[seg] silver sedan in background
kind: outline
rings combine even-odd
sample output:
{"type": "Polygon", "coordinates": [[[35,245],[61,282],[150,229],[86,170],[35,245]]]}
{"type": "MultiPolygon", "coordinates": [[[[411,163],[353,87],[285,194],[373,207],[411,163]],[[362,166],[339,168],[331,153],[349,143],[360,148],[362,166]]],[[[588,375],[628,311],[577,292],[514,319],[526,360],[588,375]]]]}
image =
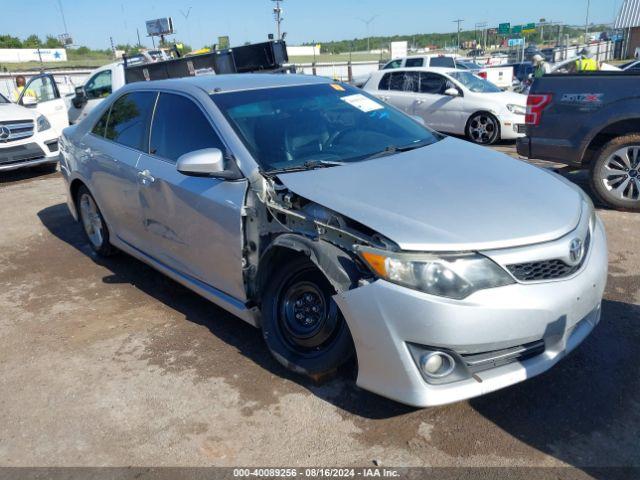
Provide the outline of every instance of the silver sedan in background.
{"type": "Polygon", "coordinates": [[[279,362],[297,372],[312,375],[333,371],[355,356],[360,387],[414,406],[438,405],[479,395],[519,382],[549,369],[584,340],[599,322],[601,301],[608,271],[605,231],[587,195],[561,177],[484,148],[433,132],[402,112],[353,87],[316,77],[244,74],[136,83],[119,90],[78,125],[65,130],[62,140],[62,165],[71,213],[80,220],[92,248],[102,256],[120,250],[139,259],[262,330],[268,348],[279,362]]]}

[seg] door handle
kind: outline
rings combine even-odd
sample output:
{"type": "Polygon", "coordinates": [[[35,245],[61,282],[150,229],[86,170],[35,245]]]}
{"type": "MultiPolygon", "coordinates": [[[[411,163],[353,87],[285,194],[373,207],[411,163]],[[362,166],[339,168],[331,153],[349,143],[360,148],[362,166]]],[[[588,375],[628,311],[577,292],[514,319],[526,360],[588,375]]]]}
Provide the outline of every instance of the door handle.
{"type": "Polygon", "coordinates": [[[418,105],[420,105],[424,103],[424,101],[422,100],[417,100],[414,102],[418,105]]]}
{"type": "Polygon", "coordinates": [[[155,178],[152,176],[150,171],[149,170],[145,170],[144,171],[140,171],[137,175],[140,182],[144,185],[149,185],[155,182],[155,178]]]}

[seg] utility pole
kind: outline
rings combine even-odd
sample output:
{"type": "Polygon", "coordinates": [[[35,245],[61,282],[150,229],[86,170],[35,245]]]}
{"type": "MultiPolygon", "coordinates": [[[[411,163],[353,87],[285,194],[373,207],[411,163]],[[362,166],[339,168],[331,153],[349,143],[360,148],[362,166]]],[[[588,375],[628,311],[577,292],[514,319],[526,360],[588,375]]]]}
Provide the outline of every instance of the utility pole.
{"type": "Polygon", "coordinates": [[[58,3],[61,15],[65,34],[68,34],[68,30],[65,17],[61,0],[58,0],[58,3]]]}
{"type": "Polygon", "coordinates": [[[453,23],[457,23],[457,38],[456,53],[458,53],[460,45],[460,41],[461,23],[465,20],[461,19],[457,19],[453,21],[453,23]]]}
{"type": "Polygon", "coordinates": [[[276,23],[277,31],[277,40],[281,40],[282,39],[281,28],[281,24],[283,20],[282,15],[283,10],[282,9],[280,5],[280,3],[285,0],[272,0],[276,5],[273,9],[273,11],[276,23]]]}
{"type": "Polygon", "coordinates": [[[371,49],[370,48],[370,26],[373,21],[379,16],[375,15],[373,16],[367,20],[365,19],[359,18],[357,19],[364,23],[366,27],[367,39],[367,49],[368,53],[371,49]]]}
{"type": "Polygon", "coordinates": [[[590,0],[587,0],[586,20],[585,25],[585,43],[588,44],[589,42],[588,38],[589,26],[590,5],[590,0]]]}

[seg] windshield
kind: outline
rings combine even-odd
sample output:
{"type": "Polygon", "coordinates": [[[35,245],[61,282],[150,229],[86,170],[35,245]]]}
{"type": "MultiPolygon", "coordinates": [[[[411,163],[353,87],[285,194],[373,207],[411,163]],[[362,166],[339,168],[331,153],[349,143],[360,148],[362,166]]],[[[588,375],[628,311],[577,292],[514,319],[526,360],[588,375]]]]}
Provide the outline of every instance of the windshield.
{"type": "Polygon", "coordinates": [[[480,93],[497,93],[502,91],[495,85],[469,72],[453,72],[449,74],[449,75],[462,84],[468,89],[473,92],[480,93]]]}
{"type": "Polygon", "coordinates": [[[441,137],[399,111],[382,103],[361,90],[341,84],[322,84],[252,90],[212,95],[213,99],[263,170],[267,172],[323,166],[359,161],[385,153],[421,147],[438,141],[441,137]]]}
{"type": "Polygon", "coordinates": [[[7,103],[11,103],[7,100],[8,99],[1,94],[0,95],[0,104],[7,103]]]}

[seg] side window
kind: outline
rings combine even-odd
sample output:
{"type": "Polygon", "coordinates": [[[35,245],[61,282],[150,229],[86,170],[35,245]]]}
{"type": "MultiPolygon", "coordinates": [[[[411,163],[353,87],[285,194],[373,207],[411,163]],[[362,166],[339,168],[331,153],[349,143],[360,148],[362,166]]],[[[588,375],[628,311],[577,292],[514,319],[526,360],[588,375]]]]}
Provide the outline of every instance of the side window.
{"type": "Polygon", "coordinates": [[[420,72],[405,72],[404,77],[404,82],[403,91],[408,92],[419,92],[420,76],[420,72]]]}
{"type": "Polygon", "coordinates": [[[404,83],[405,73],[403,72],[394,72],[391,77],[390,86],[390,90],[399,91],[404,91],[404,83]]]}
{"type": "Polygon", "coordinates": [[[422,58],[408,58],[406,61],[405,66],[408,67],[422,67],[424,64],[424,59],[422,58]]]}
{"type": "Polygon", "coordinates": [[[393,75],[390,73],[386,73],[382,78],[379,84],[378,89],[379,90],[389,90],[390,86],[391,76],[393,75]]]}
{"type": "Polygon", "coordinates": [[[156,109],[151,130],[150,153],[175,162],[181,155],[194,151],[207,148],[217,148],[224,151],[223,144],[200,108],[191,100],[181,95],[161,93],[156,109]]]}
{"type": "Polygon", "coordinates": [[[402,63],[402,60],[400,59],[396,59],[398,60],[394,60],[386,64],[383,68],[384,69],[391,69],[400,68],[402,63]]]}
{"type": "Polygon", "coordinates": [[[157,93],[148,91],[136,92],[129,93],[121,97],[113,103],[109,117],[106,130],[106,138],[126,146],[139,150],[147,151],[146,140],[148,137],[148,128],[150,119],[157,93]]]}
{"type": "Polygon", "coordinates": [[[24,96],[32,96],[36,98],[39,103],[45,102],[59,98],[59,94],[55,84],[50,76],[43,76],[41,77],[37,77],[31,80],[26,86],[24,96]]]}
{"type": "Polygon", "coordinates": [[[112,93],[112,75],[110,70],[106,70],[98,73],[88,80],[84,88],[87,99],[94,99],[103,98],[112,93]]]}
{"type": "Polygon", "coordinates": [[[454,57],[432,57],[430,60],[430,67],[438,67],[455,68],[455,62],[453,58],[454,57]]]}
{"type": "Polygon", "coordinates": [[[94,126],[91,132],[92,133],[99,136],[104,137],[105,135],[107,123],[109,117],[110,109],[107,109],[106,111],[94,126]]]}
{"type": "Polygon", "coordinates": [[[430,94],[442,94],[444,90],[445,80],[442,76],[432,73],[424,72],[420,72],[420,92],[430,94]]]}

